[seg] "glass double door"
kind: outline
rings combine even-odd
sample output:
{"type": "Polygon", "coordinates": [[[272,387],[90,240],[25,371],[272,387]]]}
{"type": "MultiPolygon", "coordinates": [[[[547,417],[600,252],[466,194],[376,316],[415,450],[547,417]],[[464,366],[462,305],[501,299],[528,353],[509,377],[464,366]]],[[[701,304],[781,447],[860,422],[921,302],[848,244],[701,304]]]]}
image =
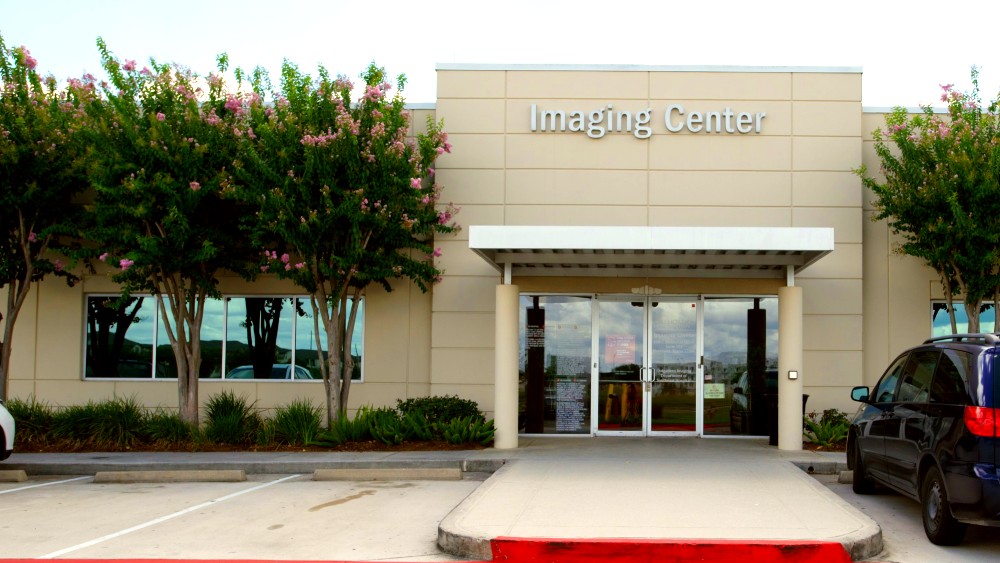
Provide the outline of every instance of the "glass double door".
{"type": "Polygon", "coordinates": [[[700,435],[703,431],[702,402],[702,330],[702,300],[697,297],[623,296],[619,297],[600,297],[597,303],[594,375],[594,385],[592,410],[597,421],[596,434],[615,435],[700,435]]]}

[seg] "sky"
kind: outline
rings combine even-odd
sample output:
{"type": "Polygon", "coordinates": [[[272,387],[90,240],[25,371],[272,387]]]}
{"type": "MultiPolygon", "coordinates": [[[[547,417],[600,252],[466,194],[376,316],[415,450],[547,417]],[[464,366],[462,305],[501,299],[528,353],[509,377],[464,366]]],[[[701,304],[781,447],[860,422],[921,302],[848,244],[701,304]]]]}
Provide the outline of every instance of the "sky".
{"type": "Polygon", "coordinates": [[[39,62],[39,70],[63,80],[90,72],[100,77],[100,61],[95,42],[100,35],[119,59],[181,63],[202,75],[214,70],[216,55],[227,52],[234,67],[267,69],[275,80],[284,58],[312,74],[320,64],[333,73],[356,78],[372,60],[393,75],[406,74],[408,81],[403,94],[409,104],[435,102],[437,63],[795,66],[862,67],[865,107],[939,105],[940,84],[954,83],[959,90],[969,90],[970,67],[979,66],[981,97],[990,101],[1000,89],[1000,60],[991,29],[980,23],[995,20],[995,2],[972,0],[951,3],[920,0],[756,1],[706,0],[685,2],[621,0],[606,2],[548,0],[491,2],[475,1],[330,1],[104,0],[83,3],[78,0],[0,0],[0,33],[8,47],[25,45],[39,62]]]}

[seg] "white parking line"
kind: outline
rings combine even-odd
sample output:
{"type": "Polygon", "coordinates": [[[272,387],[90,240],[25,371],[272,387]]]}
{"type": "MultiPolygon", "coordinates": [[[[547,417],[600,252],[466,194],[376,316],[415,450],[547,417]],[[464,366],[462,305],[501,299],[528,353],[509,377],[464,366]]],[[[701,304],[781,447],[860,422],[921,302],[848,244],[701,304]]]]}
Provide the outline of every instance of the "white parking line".
{"type": "Polygon", "coordinates": [[[303,476],[300,474],[285,477],[208,501],[199,504],[117,532],[51,553],[37,557],[37,559],[51,559],[113,539],[123,536],[128,534],[163,522],[212,505],[289,480],[303,476]]]}
{"type": "Polygon", "coordinates": [[[92,476],[83,476],[74,478],[50,482],[31,485],[0,491],[0,495],[41,487],[88,479],[92,479],[92,476]]]}

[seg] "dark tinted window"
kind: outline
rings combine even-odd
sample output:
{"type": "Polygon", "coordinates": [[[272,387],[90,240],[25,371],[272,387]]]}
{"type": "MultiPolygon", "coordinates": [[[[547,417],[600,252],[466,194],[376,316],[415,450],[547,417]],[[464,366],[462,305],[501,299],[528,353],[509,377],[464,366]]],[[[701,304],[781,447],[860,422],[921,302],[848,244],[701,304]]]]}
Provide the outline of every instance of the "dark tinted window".
{"type": "Polygon", "coordinates": [[[949,350],[945,349],[940,360],[930,388],[930,402],[938,403],[957,404],[968,404],[967,383],[968,379],[972,372],[974,357],[971,353],[957,350],[949,350]]]}
{"type": "Polygon", "coordinates": [[[908,356],[904,354],[898,358],[886,371],[877,385],[875,391],[872,395],[874,402],[879,403],[893,402],[895,399],[896,387],[908,356]]]}
{"type": "Polygon", "coordinates": [[[902,380],[899,387],[896,402],[926,402],[928,398],[930,385],[940,353],[938,350],[922,350],[911,353],[903,372],[902,380]]]}

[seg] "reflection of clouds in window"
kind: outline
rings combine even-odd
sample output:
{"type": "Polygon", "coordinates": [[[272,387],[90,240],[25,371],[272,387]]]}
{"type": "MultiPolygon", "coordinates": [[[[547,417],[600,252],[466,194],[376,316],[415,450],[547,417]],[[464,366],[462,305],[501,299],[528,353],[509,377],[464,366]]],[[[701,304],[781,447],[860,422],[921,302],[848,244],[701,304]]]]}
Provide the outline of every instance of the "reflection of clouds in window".
{"type": "MultiPolygon", "coordinates": [[[[732,362],[740,358],[745,362],[747,346],[747,311],[754,308],[754,298],[728,298],[718,299],[708,298],[705,303],[705,358],[717,361],[732,362]]],[[[774,298],[760,298],[760,308],[766,310],[766,335],[767,359],[776,361],[778,349],[778,300],[774,298]]]]}
{"type": "Polygon", "coordinates": [[[201,337],[202,341],[221,341],[223,338],[223,329],[225,321],[224,303],[222,299],[207,299],[205,303],[201,332],[201,337]]]}
{"type": "MultiPolygon", "coordinates": [[[[952,335],[950,316],[947,311],[946,302],[931,302],[932,337],[952,335]]],[[[968,317],[963,304],[959,301],[955,301],[954,306],[957,334],[968,333],[968,317]]],[[[992,306],[987,310],[980,313],[980,332],[996,331],[995,322],[995,311],[992,306]]],[[[991,305],[991,302],[984,302],[984,305],[991,305]]]]}

